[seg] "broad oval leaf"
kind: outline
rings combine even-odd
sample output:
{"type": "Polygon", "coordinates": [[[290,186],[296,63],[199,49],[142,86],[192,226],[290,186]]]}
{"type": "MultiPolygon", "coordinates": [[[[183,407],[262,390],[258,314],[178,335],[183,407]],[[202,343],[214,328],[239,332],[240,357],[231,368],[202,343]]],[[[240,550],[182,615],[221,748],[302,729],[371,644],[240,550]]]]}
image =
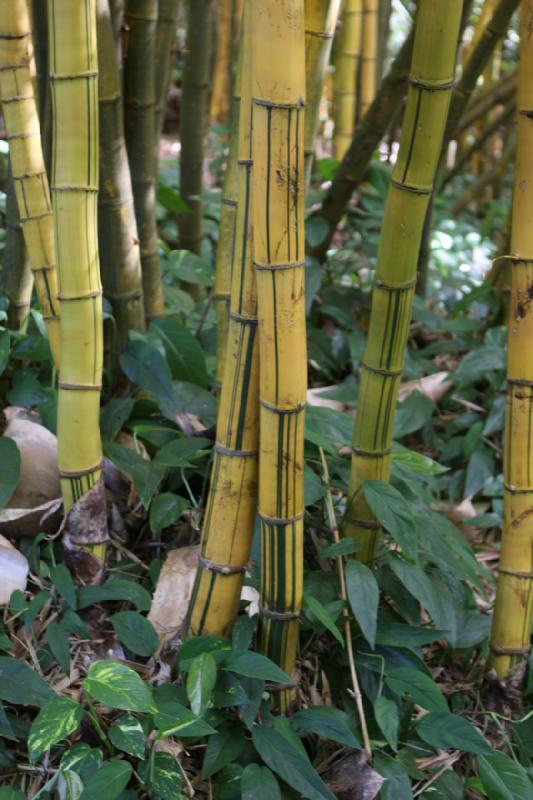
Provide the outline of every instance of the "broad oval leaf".
{"type": "Polygon", "coordinates": [[[142,760],[145,758],[145,735],[141,724],[138,719],[128,714],[122,717],[114,724],[109,728],[108,735],[111,742],[118,749],[142,760]]]}
{"type": "Polygon", "coordinates": [[[208,653],[202,653],[193,660],[188,674],[186,686],[187,694],[194,714],[201,716],[207,709],[213,693],[216,682],[217,669],[215,659],[208,653]]]}
{"type": "Polygon", "coordinates": [[[203,778],[210,777],[227,765],[234,762],[239,756],[243,750],[245,745],[245,737],[240,727],[234,726],[224,726],[209,738],[202,766],[202,774],[203,778]]]}
{"type": "Polygon", "coordinates": [[[386,482],[377,480],[368,480],[363,483],[363,490],[367,502],[377,520],[400,546],[405,555],[411,558],[416,558],[416,547],[417,543],[415,522],[409,505],[403,496],[396,489],[386,482]]]}
{"type": "Polygon", "coordinates": [[[164,415],[172,419],[176,409],[175,398],[171,374],[167,363],[157,348],[146,341],[138,339],[128,342],[120,357],[120,364],[127,377],[137,386],[150,392],[154,397],[164,415]]]}
{"type": "Polygon", "coordinates": [[[0,439],[0,509],[4,508],[8,502],[17,486],[19,479],[21,463],[21,457],[17,446],[14,440],[8,437],[2,436],[0,439]]]}
{"type": "Polygon", "coordinates": [[[186,381],[207,388],[208,384],[208,376],[205,361],[205,355],[197,338],[175,318],[169,317],[164,317],[153,322],[150,330],[156,333],[161,340],[165,349],[166,357],[173,379],[186,381]]]}
{"type": "Polygon", "coordinates": [[[115,800],[128,784],[133,771],[131,765],[127,762],[122,760],[118,761],[113,761],[105,762],[88,780],[82,793],[80,800],[111,800],[115,800]]]}
{"type": "Polygon", "coordinates": [[[276,683],[285,684],[293,684],[292,680],[288,675],[269,659],[261,654],[250,651],[242,652],[237,651],[232,653],[224,659],[221,668],[249,678],[255,678],[276,683]]]}
{"type": "Polygon", "coordinates": [[[157,634],[153,626],[148,619],[137,612],[131,611],[124,611],[113,614],[110,618],[111,623],[121,643],[126,646],[129,650],[138,655],[147,657],[153,654],[157,648],[159,643],[157,634]]]}
{"type": "Polygon", "coordinates": [[[257,764],[251,763],[244,770],[241,777],[241,794],[242,800],[255,800],[259,797],[263,800],[282,800],[280,789],[278,782],[271,770],[267,767],[262,767],[257,764]]]}
{"type": "Polygon", "coordinates": [[[431,746],[438,749],[454,749],[481,755],[492,755],[494,751],[475,727],[466,719],[444,711],[432,711],[422,717],[416,728],[418,734],[422,740],[431,746]]]}
{"type": "Polygon", "coordinates": [[[327,706],[316,706],[296,712],[290,719],[292,725],[297,728],[300,732],[311,733],[349,747],[360,749],[361,745],[353,730],[353,726],[348,715],[339,709],[327,706]]]}
{"type": "Polygon", "coordinates": [[[481,756],[477,760],[480,778],[486,793],[490,800],[533,800],[533,785],[524,767],[509,757],[501,753],[495,753],[491,755],[481,756]]]}
{"type": "Polygon", "coordinates": [[[11,703],[41,707],[51,699],[55,697],[55,693],[41,676],[25,663],[11,657],[0,657],[0,699],[11,703]]]}
{"type": "Polygon", "coordinates": [[[78,608],[83,609],[96,603],[112,600],[118,600],[127,601],[136,606],[136,608],[142,611],[149,611],[151,604],[151,597],[147,590],[142,587],[139,583],[125,578],[117,578],[113,577],[108,579],[103,585],[85,586],[78,590],[78,608]]]}
{"type": "Polygon", "coordinates": [[[365,565],[355,560],[350,560],[345,567],[346,588],[350,605],[355,618],[359,625],[363,634],[373,650],[375,646],[377,624],[377,616],[379,600],[379,588],[373,572],[365,565]]]}
{"type": "Polygon", "coordinates": [[[448,706],[445,698],[431,677],[417,670],[408,668],[400,668],[391,672],[386,679],[387,686],[398,695],[402,696],[406,694],[410,695],[417,704],[430,711],[448,711],[448,706]]]}
{"type": "Polygon", "coordinates": [[[398,732],[400,720],[398,707],[395,702],[381,695],[374,704],[374,712],[377,724],[384,735],[391,748],[395,751],[398,749],[398,732]]]}
{"type": "Polygon", "coordinates": [[[59,742],[71,735],[78,727],[84,715],[84,709],[80,704],[67,697],[55,697],[43,706],[32,723],[28,740],[28,749],[32,762],[43,753],[59,742]]]}
{"type": "Polygon", "coordinates": [[[150,504],[150,513],[149,518],[151,530],[155,536],[164,528],[168,527],[178,520],[185,510],[190,507],[190,502],[183,497],[169,492],[163,492],[155,497],[150,504]]]}
{"type": "Polygon", "coordinates": [[[129,711],[148,712],[154,707],[151,690],[141,679],[138,674],[128,667],[118,662],[110,660],[101,660],[92,663],[83,684],[85,691],[98,701],[112,708],[129,711]]]}

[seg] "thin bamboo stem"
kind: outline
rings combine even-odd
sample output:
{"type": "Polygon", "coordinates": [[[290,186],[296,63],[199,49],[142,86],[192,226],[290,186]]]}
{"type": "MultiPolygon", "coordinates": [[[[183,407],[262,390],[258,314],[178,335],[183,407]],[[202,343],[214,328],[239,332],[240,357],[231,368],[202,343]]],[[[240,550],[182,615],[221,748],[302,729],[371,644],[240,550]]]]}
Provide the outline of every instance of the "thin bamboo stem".
{"type": "Polygon", "coordinates": [[[30,16],[26,0],[4,0],[0,6],[0,95],[9,145],[12,175],[23,234],[29,261],[34,277],[38,298],[47,329],[55,364],[59,365],[60,351],[59,307],[57,297],[57,284],[53,221],[49,187],[41,144],[39,119],[30,66],[29,43],[31,39],[30,16]]]}
{"type": "Polygon", "coordinates": [[[333,93],[334,128],[334,150],[335,156],[338,160],[342,159],[352,140],[354,127],[360,115],[360,104],[358,100],[362,51],[363,7],[363,0],[345,0],[342,15],[342,27],[336,47],[333,93]]]}
{"type": "Polygon", "coordinates": [[[52,189],[61,309],[61,366],[58,387],[58,459],[65,513],[78,502],[91,510],[83,526],[68,525],[65,547],[87,581],[100,576],[107,537],[105,494],[101,477],[102,450],[99,429],[100,394],[102,377],[102,290],[100,278],[97,227],[97,200],[99,179],[98,82],[98,63],[95,0],[49,0],[50,69],[53,116],[52,189]]]}
{"type": "MultiPolygon", "coordinates": [[[[307,187],[310,181],[315,148],[315,140],[318,127],[320,104],[323,92],[325,76],[329,63],[334,34],[340,10],[341,0],[305,0],[306,91],[307,101],[305,116],[305,130],[304,134],[305,150],[305,182],[307,187]]],[[[352,73],[355,73],[352,62],[352,73]]],[[[354,118],[352,115],[352,126],[354,118]]]]}
{"type": "Polygon", "coordinates": [[[209,120],[211,125],[228,122],[230,117],[231,95],[230,81],[231,75],[232,29],[233,0],[220,0],[218,16],[216,58],[210,102],[209,120]]]}
{"type": "Polygon", "coordinates": [[[10,168],[7,175],[6,195],[6,237],[0,274],[2,292],[9,298],[8,323],[10,329],[24,331],[27,325],[29,314],[34,281],[26,250],[15,191],[10,168]]]}
{"type": "Polygon", "coordinates": [[[189,635],[208,634],[226,636],[230,633],[238,608],[245,567],[249,557],[252,535],[257,512],[259,412],[258,399],[259,368],[257,338],[257,299],[255,275],[252,268],[251,207],[251,176],[253,167],[251,157],[251,47],[248,11],[245,7],[242,47],[242,94],[239,125],[238,198],[235,244],[231,282],[231,301],[228,336],[228,347],[217,421],[217,437],[210,490],[202,532],[200,561],[189,611],[189,635]]]}
{"type": "Polygon", "coordinates": [[[157,147],[163,126],[167,100],[169,92],[172,74],[173,50],[176,39],[176,31],[179,8],[179,0],[159,0],[158,22],[157,22],[155,54],[156,58],[155,83],[156,87],[156,115],[155,130],[157,147]]]}
{"type": "Polygon", "coordinates": [[[361,63],[361,93],[360,112],[363,117],[374,99],[376,92],[378,51],[379,29],[379,5],[378,0],[363,0],[362,48],[361,63]]]}
{"type": "Polygon", "coordinates": [[[518,133],[517,156],[513,202],[510,263],[512,268],[511,285],[511,308],[508,332],[507,398],[504,438],[504,516],[498,581],[490,644],[491,654],[489,664],[502,679],[528,659],[533,611],[533,539],[530,518],[533,489],[533,447],[530,433],[533,409],[533,357],[530,346],[533,329],[533,316],[531,308],[533,277],[533,234],[530,222],[533,191],[533,0],[523,0],[520,24],[520,41],[521,45],[518,92],[518,133]]]}
{"type": "MultiPolygon", "coordinates": [[[[295,665],[303,584],[303,450],[307,373],[304,281],[304,155],[305,34],[303,0],[280,0],[273,4],[252,3],[253,79],[253,111],[252,150],[254,159],[253,184],[254,265],[257,281],[260,365],[260,446],[259,513],[261,528],[261,649],[290,675],[295,665]]],[[[279,705],[284,711],[292,701],[292,692],[285,690],[280,693],[279,705]]]]}
{"type": "Polygon", "coordinates": [[[136,219],[140,242],[145,317],[148,322],[165,314],[155,211],[156,197],[156,177],[155,173],[156,157],[156,72],[155,47],[158,16],[158,0],[126,0],[125,21],[128,27],[128,40],[124,69],[125,138],[130,167],[136,219]]]}
{"type": "Polygon", "coordinates": [[[204,138],[206,133],[210,82],[210,56],[211,42],[212,0],[196,0],[189,5],[185,63],[183,71],[180,122],[181,153],[180,158],[180,193],[188,208],[188,213],[178,214],[179,242],[181,248],[200,254],[202,242],[202,203],[201,199],[203,174],[204,138]]]}
{"type": "Polygon", "coordinates": [[[97,0],[97,26],[99,69],[100,173],[100,189],[98,197],[98,215],[101,273],[105,295],[112,305],[116,323],[117,336],[116,351],[120,352],[127,342],[130,330],[143,331],[145,327],[140,250],[136,224],[130,172],[124,136],[123,105],[119,70],[116,56],[115,41],[108,0],[97,0]]]}
{"type": "Polygon", "coordinates": [[[374,560],[379,542],[380,528],[365,500],[361,485],[368,479],[389,480],[393,427],[399,385],[403,369],[416,277],[417,263],[427,208],[432,194],[453,83],[457,39],[461,21],[462,0],[421,0],[418,11],[410,83],[398,158],[394,168],[386,204],[378,255],[368,336],[361,367],[356,420],[354,430],[352,464],[348,504],[343,526],[343,535],[356,539],[362,546],[357,556],[368,563],[374,560]]]}

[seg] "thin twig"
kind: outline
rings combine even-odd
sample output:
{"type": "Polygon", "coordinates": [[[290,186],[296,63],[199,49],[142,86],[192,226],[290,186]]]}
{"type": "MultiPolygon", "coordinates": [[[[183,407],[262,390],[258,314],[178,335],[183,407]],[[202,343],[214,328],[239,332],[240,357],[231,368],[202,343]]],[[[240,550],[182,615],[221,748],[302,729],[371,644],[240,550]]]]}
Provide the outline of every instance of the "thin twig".
{"type": "MultiPolygon", "coordinates": [[[[348,608],[348,601],[345,578],[344,565],[342,556],[337,556],[336,560],[339,577],[341,599],[344,601],[343,615],[344,619],[344,630],[352,683],[352,689],[350,693],[355,701],[360,722],[363,741],[364,752],[370,759],[372,754],[367,724],[362,701],[362,697],[358,680],[353,649],[350,615],[348,608]]],[[[328,513],[330,530],[336,543],[340,543],[340,538],[331,491],[328,466],[323,450],[319,448],[323,469],[323,478],[326,489],[326,505],[328,513]]]]}

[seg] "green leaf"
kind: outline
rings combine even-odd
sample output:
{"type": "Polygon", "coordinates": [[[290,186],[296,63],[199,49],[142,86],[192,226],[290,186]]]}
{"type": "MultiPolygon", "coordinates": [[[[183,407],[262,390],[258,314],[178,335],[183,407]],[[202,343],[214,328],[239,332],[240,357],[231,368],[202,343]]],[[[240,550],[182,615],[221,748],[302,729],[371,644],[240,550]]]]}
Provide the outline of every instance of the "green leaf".
{"type": "Polygon", "coordinates": [[[485,446],[478,446],[469,460],[466,473],[464,497],[472,497],[482,490],[486,483],[491,480],[495,470],[495,465],[494,456],[491,450],[485,446]]]}
{"type": "Polygon", "coordinates": [[[327,706],[315,706],[297,712],[293,714],[290,721],[300,732],[311,733],[349,747],[360,749],[361,745],[353,730],[353,726],[347,714],[339,709],[327,706]]]}
{"type": "Polygon", "coordinates": [[[209,738],[202,766],[202,776],[204,779],[210,777],[228,764],[233,763],[239,756],[243,750],[245,745],[245,738],[241,728],[234,726],[225,726],[209,738]]]}
{"type": "Polygon", "coordinates": [[[140,777],[150,789],[150,797],[157,800],[187,800],[181,792],[182,777],[177,760],[172,755],[162,752],[157,752],[152,763],[148,761],[141,765],[139,771],[140,777]]]}
{"type": "Polygon", "coordinates": [[[175,214],[186,214],[191,212],[187,204],[180,196],[177,192],[165,183],[159,182],[156,195],[157,201],[165,210],[175,214]]]}
{"type": "Polygon", "coordinates": [[[373,650],[375,646],[379,597],[379,587],[372,571],[362,563],[351,559],[345,566],[346,587],[350,606],[355,618],[361,628],[363,634],[373,650]]]}
{"type": "Polygon", "coordinates": [[[378,625],[376,640],[377,644],[401,647],[416,648],[428,644],[437,640],[446,638],[448,631],[439,629],[434,629],[427,627],[391,622],[382,621],[378,625]]]}
{"type": "Polygon", "coordinates": [[[132,397],[127,396],[110,400],[101,410],[100,415],[100,427],[102,440],[112,442],[121,430],[125,422],[129,419],[134,407],[134,401],[132,397]]]}
{"type": "Polygon", "coordinates": [[[104,449],[105,454],[118,468],[129,476],[132,481],[144,507],[148,508],[151,500],[158,488],[165,474],[165,468],[158,463],[148,461],[130,448],[114,443],[107,443],[104,449]]]}
{"type": "Polygon", "coordinates": [[[533,785],[524,767],[509,757],[501,753],[480,756],[477,760],[479,775],[485,791],[490,800],[533,800],[533,785]]]}
{"type": "Polygon", "coordinates": [[[385,780],[381,789],[379,797],[383,800],[413,800],[413,795],[409,776],[401,762],[397,759],[395,759],[386,754],[377,754],[374,760],[374,766],[376,770],[385,780]]]}
{"type": "Polygon", "coordinates": [[[392,570],[408,591],[430,614],[437,624],[441,617],[446,617],[445,599],[438,594],[430,578],[418,564],[414,563],[410,563],[392,553],[388,553],[386,559],[388,564],[392,570]]]}
{"type": "Polygon", "coordinates": [[[12,387],[7,393],[7,399],[11,405],[31,408],[49,400],[49,395],[39,381],[33,372],[21,371],[17,370],[13,375],[12,380],[12,387]]]}
{"type": "Polygon", "coordinates": [[[28,748],[31,760],[35,761],[40,755],[62,740],[68,738],[79,726],[84,714],[84,709],[80,704],[67,697],[55,697],[43,706],[32,723],[28,740],[28,748]]]}
{"type": "Polygon", "coordinates": [[[14,440],[8,437],[2,436],[0,439],[0,510],[6,506],[18,484],[20,472],[21,460],[20,454],[17,446],[14,440]]]}
{"type": "Polygon", "coordinates": [[[123,611],[114,614],[110,618],[111,623],[121,643],[126,646],[129,650],[138,655],[147,657],[153,654],[157,649],[159,642],[157,634],[149,620],[137,612],[131,611],[123,611]]]}
{"type": "Polygon", "coordinates": [[[0,375],[3,373],[9,361],[10,354],[10,350],[11,338],[9,331],[4,330],[0,334],[0,375]]]}
{"type": "Polygon", "coordinates": [[[427,396],[418,391],[414,391],[402,402],[398,404],[394,424],[394,438],[397,439],[419,430],[430,420],[435,409],[435,403],[427,396]]]}
{"type": "Polygon", "coordinates": [[[144,588],[137,583],[125,578],[110,577],[105,583],[99,586],[85,586],[78,590],[78,609],[84,609],[98,602],[117,600],[127,601],[136,606],[139,611],[148,611],[151,606],[151,596],[144,588]]]}
{"type": "Polygon", "coordinates": [[[249,651],[244,652],[233,652],[223,660],[221,668],[249,678],[255,678],[276,683],[292,685],[293,681],[288,675],[269,659],[259,653],[249,651]]]}
{"type": "Polygon", "coordinates": [[[62,596],[73,609],[77,609],[77,601],[76,592],[70,571],[68,569],[64,564],[59,564],[50,568],[50,573],[53,584],[58,593],[62,596]]]}
{"type": "Polygon", "coordinates": [[[258,800],[259,796],[263,800],[282,800],[279,785],[276,778],[268,767],[262,767],[253,763],[247,766],[242,773],[241,782],[241,794],[242,800],[258,800]]]}
{"type": "Polygon", "coordinates": [[[69,676],[71,663],[70,656],[70,646],[68,634],[61,624],[53,622],[48,625],[46,630],[47,640],[50,650],[64,672],[69,676]]]}
{"type": "Polygon", "coordinates": [[[173,385],[175,396],[175,401],[177,410],[188,414],[193,414],[199,417],[203,421],[206,426],[214,425],[216,420],[216,401],[214,397],[211,393],[199,386],[185,381],[174,381],[173,385]]]}
{"type": "Polygon", "coordinates": [[[506,361],[504,348],[496,345],[489,345],[475,348],[465,355],[456,371],[451,375],[451,379],[459,386],[466,386],[471,385],[479,380],[486,380],[487,374],[499,370],[505,369],[506,361]]]}
{"type": "Polygon", "coordinates": [[[221,662],[226,656],[231,649],[231,645],[227,639],[213,636],[198,636],[184,642],[179,653],[179,667],[182,672],[187,672],[190,668],[193,661],[200,654],[206,652],[210,653],[217,663],[221,662]]]}
{"type": "Polygon", "coordinates": [[[27,796],[22,793],[21,791],[12,787],[0,787],[0,800],[27,800],[27,796]]]}
{"type": "Polygon", "coordinates": [[[178,734],[180,738],[186,737],[196,737],[214,734],[215,730],[204,720],[196,716],[187,708],[176,702],[170,701],[158,703],[156,711],[153,716],[155,725],[159,730],[158,739],[161,739],[178,734]]]}
{"type": "Polygon", "coordinates": [[[190,502],[181,496],[171,493],[161,493],[154,498],[150,505],[150,528],[155,536],[163,529],[171,525],[178,520],[185,510],[190,507],[190,502]]]}
{"type": "Polygon", "coordinates": [[[206,389],[208,385],[208,378],[205,360],[205,355],[196,337],[176,319],[171,317],[164,317],[153,322],[150,330],[158,335],[164,345],[166,357],[173,379],[186,381],[206,389]]]}
{"type": "Polygon", "coordinates": [[[168,263],[172,264],[173,273],[180,281],[184,281],[189,283],[210,286],[213,282],[213,270],[209,259],[200,256],[187,250],[178,250],[169,254],[168,263]]]}
{"type": "MultiPolygon", "coordinates": [[[[329,234],[330,226],[326,219],[318,214],[313,214],[306,220],[305,229],[306,239],[310,247],[314,247],[321,243],[329,234]]],[[[339,162],[335,162],[335,170],[339,162]]]]}
{"type": "Polygon", "coordinates": [[[164,415],[171,419],[176,409],[175,398],[171,374],[167,363],[157,348],[145,340],[138,339],[128,342],[120,357],[120,362],[122,369],[128,378],[140,388],[149,391],[154,397],[164,415]]]}
{"type": "Polygon", "coordinates": [[[377,724],[384,735],[391,748],[395,751],[398,749],[398,733],[400,718],[397,704],[393,701],[381,695],[374,703],[374,712],[377,724]]]}
{"type": "Polygon", "coordinates": [[[112,708],[130,711],[147,712],[153,708],[152,694],[150,689],[133,670],[118,662],[110,660],[101,660],[92,663],[83,684],[85,691],[101,703],[112,708]]]}
{"type": "Polygon", "coordinates": [[[51,699],[55,697],[55,694],[42,677],[25,663],[9,656],[0,657],[0,699],[14,704],[29,705],[41,707],[51,699]]]}
{"type": "Polygon", "coordinates": [[[305,438],[319,447],[330,453],[336,453],[340,446],[350,446],[353,430],[353,418],[345,412],[319,406],[310,406],[306,409],[305,430],[305,438]]]}
{"type": "Polygon", "coordinates": [[[116,723],[109,728],[108,735],[111,742],[118,749],[136,758],[143,760],[145,757],[145,735],[141,723],[133,715],[126,714],[119,719],[116,723]]]}
{"type": "Polygon", "coordinates": [[[309,800],[335,800],[334,796],[318,775],[308,758],[292,746],[286,738],[276,730],[262,725],[255,725],[252,729],[252,736],[254,745],[261,758],[270,769],[278,775],[295,790],[309,800]]]}
{"type": "Polygon", "coordinates": [[[334,558],[353,554],[354,553],[361,549],[361,545],[350,538],[342,538],[339,542],[326,546],[320,552],[320,558],[334,558]]]}
{"type": "Polygon", "coordinates": [[[367,503],[378,521],[401,547],[405,555],[412,558],[416,557],[416,545],[415,522],[408,503],[396,489],[386,482],[372,480],[363,482],[363,489],[367,503]]]}
{"type": "Polygon", "coordinates": [[[215,659],[208,653],[202,653],[193,660],[188,674],[186,686],[187,694],[194,714],[201,716],[207,709],[213,693],[216,682],[217,669],[215,659]]]}
{"type": "Polygon", "coordinates": [[[465,719],[456,715],[442,711],[432,711],[422,717],[417,726],[417,733],[424,742],[437,749],[454,749],[481,755],[493,755],[493,750],[475,727],[465,719]]]}
{"type": "Polygon", "coordinates": [[[180,468],[194,467],[194,461],[206,455],[213,444],[208,439],[201,437],[187,437],[183,437],[174,439],[160,449],[155,458],[153,463],[167,467],[180,468]]]}
{"type": "Polygon", "coordinates": [[[448,711],[448,706],[445,698],[431,677],[414,669],[406,668],[401,668],[393,671],[387,676],[386,681],[387,686],[398,695],[410,695],[417,704],[430,711],[448,711]]]}
{"type": "Polygon", "coordinates": [[[306,611],[311,613],[327,630],[329,630],[341,645],[343,647],[345,646],[343,637],[334,620],[320,601],[310,595],[305,595],[303,603],[306,611]]]}
{"type": "Polygon", "coordinates": [[[111,800],[115,800],[128,784],[133,771],[131,765],[125,761],[112,761],[106,762],[89,778],[81,795],[80,800],[111,800]]]}
{"type": "Polygon", "coordinates": [[[431,475],[439,475],[449,471],[449,468],[442,465],[427,456],[397,444],[393,449],[392,456],[392,463],[404,467],[416,473],[431,475]]]}

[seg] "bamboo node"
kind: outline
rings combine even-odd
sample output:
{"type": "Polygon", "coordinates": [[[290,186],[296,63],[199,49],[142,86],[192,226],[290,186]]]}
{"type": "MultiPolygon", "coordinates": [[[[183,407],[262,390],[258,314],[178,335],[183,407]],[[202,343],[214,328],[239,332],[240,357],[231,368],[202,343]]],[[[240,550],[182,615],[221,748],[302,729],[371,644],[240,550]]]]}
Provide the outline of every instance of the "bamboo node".
{"type": "Polygon", "coordinates": [[[313,36],[325,40],[333,40],[333,34],[328,32],[320,31],[315,31],[310,29],[306,29],[305,32],[306,35],[313,36]]]}
{"type": "Polygon", "coordinates": [[[236,312],[231,311],[229,314],[229,318],[234,321],[243,324],[241,325],[246,325],[257,326],[257,318],[253,317],[244,316],[236,312]]]}
{"type": "Polygon", "coordinates": [[[86,185],[54,185],[51,187],[53,192],[76,192],[91,193],[96,194],[99,190],[98,186],[88,184],[86,185]]]}
{"type": "Polygon", "coordinates": [[[292,517],[283,518],[271,517],[266,516],[258,512],[258,516],[261,521],[267,525],[271,525],[277,527],[281,527],[295,523],[303,519],[304,517],[304,511],[292,517]]]}
{"type": "Polygon", "coordinates": [[[64,81],[85,80],[89,78],[98,78],[98,70],[89,70],[75,73],[50,73],[49,76],[50,80],[60,81],[64,81]]]}
{"type": "Polygon", "coordinates": [[[499,573],[526,580],[533,580],[533,572],[527,572],[511,570],[503,568],[499,568],[499,573]]]}
{"type": "Polygon", "coordinates": [[[515,386],[533,387],[533,380],[521,379],[514,379],[507,377],[507,383],[510,387],[515,386]]]}
{"type": "Polygon", "coordinates": [[[238,166],[252,167],[253,165],[253,160],[249,159],[239,159],[237,162],[238,166]]]}
{"type": "Polygon", "coordinates": [[[244,450],[238,450],[226,447],[220,443],[216,442],[214,448],[217,453],[224,456],[231,458],[253,458],[258,456],[258,450],[252,450],[248,451],[244,450]]]}
{"type": "Polygon", "coordinates": [[[59,474],[60,478],[71,479],[93,474],[103,469],[103,463],[101,460],[98,464],[82,470],[77,470],[71,471],[59,469],[59,474]]]}
{"type": "Polygon", "coordinates": [[[530,650],[530,646],[518,647],[514,648],[496,645],[491,643],[489,647],[492,652],[498,655],[525,655],[529,654],[530,650]]]}
{"type": "Polygon", "coordinates": [[[533,494],[533,488],[518,488],[511,484],[504,483],[504,490],[512,494],[533,494]]]}
{"type": "Polygon", "coordinates": [[[300,268],[305,266],[305,260],[299,260],[297,261],[279,264],[259,264],[254,261],[253,264],[253,268],[257,271],[273,271],[271,272],[288,270],[300,268]]]}
{"type": "Polygon", "coordinates": [[[98,289],[89,292],[85,294],[72,296],[66,296],[59,292],[57,296],[59,301],[64,302],[77,301],[95,298],[102,295],[102,289],[98,289]]]}
{"type": "Polygon", "coordinates": [[[252,103],[259,106],[269,109],[290,110],[295,110],[299,111],[305,107],[305,103],[302,97],[295,102],[291,103],[281,103],[259,98],[252,98],[252,103]]]}
{"type": "Polygon", "coordinates": [[[280,415],[297,414],[306,409],[306,404],[298,404],[297,406],[286,408],[281,408],[260,399],[260,405],[267,410],[280,415]]]}
{"type": "Polygon", "coordinates": [[[381,525],[377,521],[364,520],[350,517],[346,517],[346,522],[350,524],[364,529],[373,530],[377,530],[381,529],[381,525]]]}
{"type": "Polygon", "coordinates": [[[221,201],[221,205],[224,205],[237,208],[236,207],[238,206],[238,202],[235,200],[228,198],[223,197],[221,201]]]}
{"type": "Polygon", "coordinates": [[[8,33],[0,35],[0,40],[11,41],[21,40],[32,36],[31,32],[26,32],[19,34],[8,34],[8,33]]]}
{"type": "Polygon", "coordinates": [[[375,279],[375,287],[388,291],[407,291],[415,287],[417,280],[415,279],[403,284],[383,281],[380,279],[375,279]]]}
{"type": "Polygon", "coordinates": [[[299,619],[301,615],[299,611],[285,611],[283,612],[270,609],[263,606],[259,604],[259,614],[262,616],[272,620],[281,622],[295,620],[299,619]]]}
{"type": "Polygon", "coordinates": [[[412,186],[408,184],[402,183],[398,181],[391,177],[391,185],[400,190],[403,191],[418,195],[424,195],[428,196],[432,194],[434,190],[430,187],[426,188],[412,186]]]}
{"type": "Polygon", "coordinates": [[[374,458],[381,458],[390,455],[392,452],[392,448],[388,448],[380,451],[370,451],[360,448],[354,446],[352,449],[352,453],[359,456],[363,457],[374,458]]]}
{"type": "Polygon", "coordinates": [[[13,103],[20,102],[27,100],[33,101],[34,99],[33,94],[29,95],[15,95],[7,98],[1,97],[1,105],[8,105],[13,103]]]}
{"type": "Polygon", "coordinates": [[[359,369],[362,370],[366,370],[375,374],[386,376],[395,377],[400,377],[403,373],[403,368],[395,369],[390,369],[373,367],[362,361],[361,361],[359,369]]]}
{"type": "Polygon", "coordinates": [[[409,83],[416,88],[419,88],[426,91],[433,92],[445,90],[450,90],[454,84],[453,79],[451,80],[440,82],[432,82],[424,81],[419,79],[414,76],[409,76],[409,83]]]}
{"type": "Polygon", "coordinates": [[[241,566],[225,564],[221,564],[211,561],[201,554],[200,554],[198,558],[200,565],[206,570],[220,574],[224,576],[229,576],[245,572],[246,566],[241,566]]]}
{"type": "Polygon", "coordinates": [[[32,138],[39,136],[40,138],[40,131],[30,131],[32,132],[14,134],[12,135],[6,135],[5,140],[8,142],[25,139],[32,138]]]}
{"type": "Polygon", "coordinates": [[[138,288],[132,290],[124,292],[114,292],[104,291],[106,298],[115,303],[124,302],[128,302],[131,300],[140,299],[142,296],[142,289],[138,288]]]}
{"type": "Polygon", "coordinates": [[[0,72],[6,72],[29,68],[29,60],[24,61],[16,64],[12,64],[5,66],[0,66],[0,72]]]}
{"type": "Polygon", "coordinates": [[[53,211],[47,211],[40,214],[31,216],[20,217],[20,221],[21,225],[29,222],[36,221],[53,216],[53,211]]]}
{"type": "Polygon", "coordinates": [[[101,391],[102,387],[102,384],[81,384],[67,383],[63,383],[59,381],[58,384],[58,388],[62,390],[74,390],[101,391]]]}

